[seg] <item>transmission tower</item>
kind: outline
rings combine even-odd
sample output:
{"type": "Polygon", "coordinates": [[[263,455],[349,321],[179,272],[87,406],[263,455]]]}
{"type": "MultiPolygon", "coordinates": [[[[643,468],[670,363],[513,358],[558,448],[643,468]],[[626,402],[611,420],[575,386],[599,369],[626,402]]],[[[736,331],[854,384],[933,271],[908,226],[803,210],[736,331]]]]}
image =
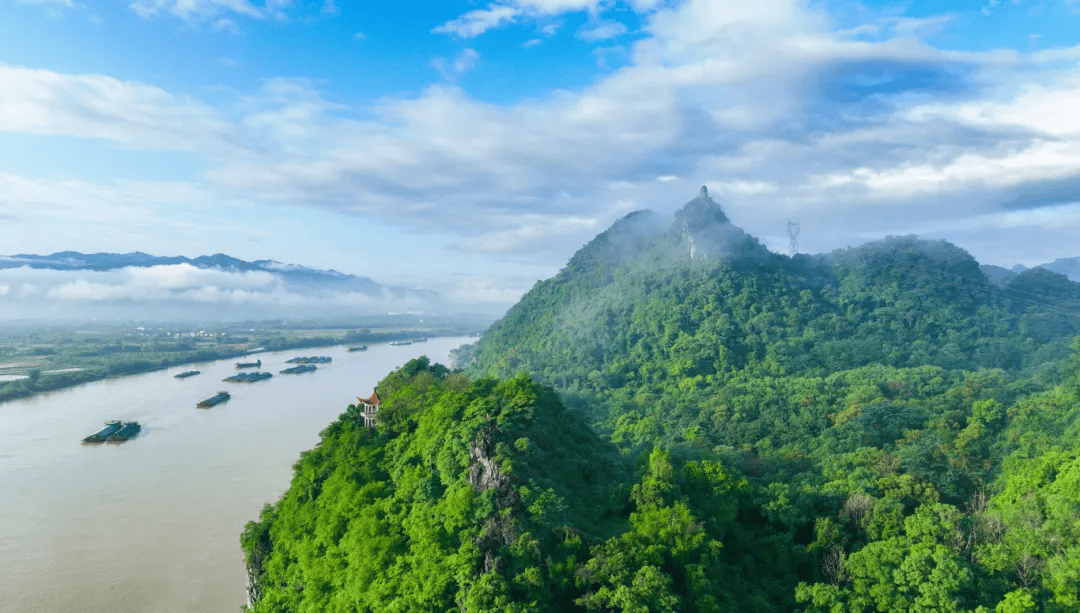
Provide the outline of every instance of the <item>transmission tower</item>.
{"type": "Polygon", "coordinates": [[[798,252],[797,237],[799,233],[799,222],[792,222],[789,219],[787,229],[790,239],[789,249],[790,251],[790,255],[793,256],[798,252]]]}

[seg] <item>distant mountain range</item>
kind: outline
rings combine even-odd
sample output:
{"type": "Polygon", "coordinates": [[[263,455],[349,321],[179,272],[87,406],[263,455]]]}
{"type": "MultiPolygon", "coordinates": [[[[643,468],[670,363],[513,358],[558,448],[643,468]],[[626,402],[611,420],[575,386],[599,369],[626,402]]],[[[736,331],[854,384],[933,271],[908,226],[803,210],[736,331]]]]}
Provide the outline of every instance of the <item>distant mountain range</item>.
{"type": "MultiPolygon", "coordinates": [[[[1044,269],[1065,276],[1071,281],[1080,283],[1080,256],[1070,258],[1060,258],[1052,262],[1038,265],[1034,268],[1044,269]]],[[[1025,266],[1018,264],[1011,269],[990,265],[980,265],[981,269],[988,278],[996,284],[1003,287],[1019,275],[1028,270],[1025,266]]]]}
{"type": "Polygon", "coordinates": [[[148,268],[158,266],[186,264],[202,269],[211,269],[239,273],[259,271],[269,273],[280,279],[290,289],[303,294],[317,294],[323,292],[352,292],[374,297],[384,297],[388,299],[421,299],[426,300],[438,298],[438,293],[432,290],[383,285],[369,278],[343,273],[333,270],[323,270],[269,260],[246,261],[223,254],[217,254],[192,258],[180,256],[166,257],[137,252],[123,254],[111,253],[85,254],[73,251],[64,251],[48,255],[20,254],[9,256],[0,256],[0,270],[24,267],[66,271],[106,271],[131,267],[148,268]]]}

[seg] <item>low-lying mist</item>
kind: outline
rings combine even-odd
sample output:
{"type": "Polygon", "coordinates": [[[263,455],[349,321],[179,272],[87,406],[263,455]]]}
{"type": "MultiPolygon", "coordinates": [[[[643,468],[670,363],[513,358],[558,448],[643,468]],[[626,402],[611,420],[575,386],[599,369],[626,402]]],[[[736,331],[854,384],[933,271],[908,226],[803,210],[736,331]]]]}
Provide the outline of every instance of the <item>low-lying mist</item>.
{"type": "Polygon", "coordinates": [[[0,319],[132,319],[165,321],[188,320],[236,320],[319,315],[329,317],[370,313],[407,312],[442,313],[484,309],[458,307],[444,300],[435,292],[425,290],[403,291],[383,287],[370,291],[296,284],[264,271],[233,271],[176,264],[147,267],[127,267],[108,270],[52,270],[26,266],[0,270],[0,319]]]}

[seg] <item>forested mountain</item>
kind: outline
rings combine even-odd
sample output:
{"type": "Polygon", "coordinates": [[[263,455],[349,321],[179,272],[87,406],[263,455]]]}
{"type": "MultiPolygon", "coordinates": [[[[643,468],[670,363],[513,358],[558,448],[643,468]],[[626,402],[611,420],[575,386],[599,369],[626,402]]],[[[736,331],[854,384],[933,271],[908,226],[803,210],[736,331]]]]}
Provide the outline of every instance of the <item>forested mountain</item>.
{"type": "Polygon", "coordinates": [[[898,236],[821,256],[787,257],[773,254],[731,224],[715,202],[703,193],[681,210],[663,231],[636,221],[656,217],[647,213],[633,213],[582,248],[556,276],[538,284],[462,356],[471,372],[506,377],[523,370],[552,385],[605,432],[618,432],[652,414],[674,442],[689,428],[716,430],[723,441],[731,427],[703,418],[702,406],[711,406],[751,377],[824,376],[873,364],[897,368],[935,366],[949,371],[994,368],[1026,373],[1051,371],[1078,330],[1079,286],[1041,268],[1023,272],[1001,288],[990,281],[967,252],[945,242],[898,236]]]}
{"type": "Polygon", "coordinates": [[[321,445],[300,458],[290,491],[244,530],[255,611],[815,611],[1080,612],[1080,343],[1080,286],[1040,267],[992,282],[968,253],[946,242],[899,236],[819,256],[774,254],[735,226],[704,190],[671,219],[645,211],[628,215],[581,249],[555,277],[539,283],[474,345],[460,350],[463,373],[416,361],[389,375],[377,389],[385,404],[377,429],[364,428],[354,406],[324,432],[321,445]]]}
{"type": "Polygon", "coordinates": [[[290,491],[245,528],[242,541],[249,569],[254,611],[663,611],[776,610],[795,604],[789,579],[802,563],[789,538],[756,511],[750,484],[730,473],[716,454],[701,450],[645,450],[625,455],[596,436],[576,413],[565,410],[551,390],[522,375],[503,382],[469,379],[418,359],[387,377],[378,386],[383,402],[378,429],[366,429],[354,405],[322,433],[321,445],[300,457],[290,491]],[[766,585],[784,586],[761,594],[758,589],[766,585]]]}

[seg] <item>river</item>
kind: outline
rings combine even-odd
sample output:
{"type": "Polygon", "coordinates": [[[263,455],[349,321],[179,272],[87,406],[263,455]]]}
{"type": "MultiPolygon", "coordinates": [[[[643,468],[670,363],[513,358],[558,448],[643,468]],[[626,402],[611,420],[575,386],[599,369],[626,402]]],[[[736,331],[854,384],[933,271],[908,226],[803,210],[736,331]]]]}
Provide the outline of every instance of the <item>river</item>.
{"type": "Polygon", "coordinates": [[[223,383],[221,379],[237,372],[233,359],[176,367],[164,371],[107,380],[0,404],[0,609],[10,612],[70,611],[122,613],[127,612],[238,612],[246,600],[246,580],[239,538],[245,522],[256,518],[264,503],[277,501],[288,486],[298,454],[318,443],[318,433],[394,368],[421,354],[448,365],[450,350],[474,339],[454,336],[406,346],[373,345],[365,352],[347,352],[345,346],[258,354],[265,370],[275,373],[271,380],[250,384],[223,383]],[[144,426],[139,436],[123,444],[84,445],[79,442],[110,419],[137,420],[144,426]],[[277,374],[287,358],[302,355],[327,355],[334,359],[314,372],[298,375],[277,374]],[[195,409],[196,402],[214,395],[219,390],[230,390],[232,399],[211,409],[195,409]],[[197,368],[202,375],[175,380],[173,374],[197,368]]]}

